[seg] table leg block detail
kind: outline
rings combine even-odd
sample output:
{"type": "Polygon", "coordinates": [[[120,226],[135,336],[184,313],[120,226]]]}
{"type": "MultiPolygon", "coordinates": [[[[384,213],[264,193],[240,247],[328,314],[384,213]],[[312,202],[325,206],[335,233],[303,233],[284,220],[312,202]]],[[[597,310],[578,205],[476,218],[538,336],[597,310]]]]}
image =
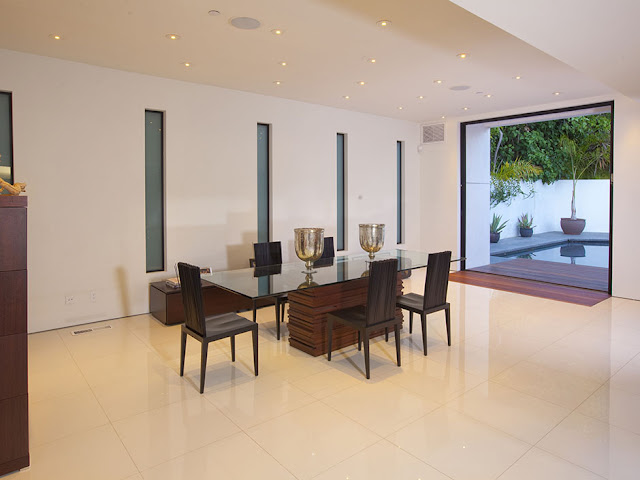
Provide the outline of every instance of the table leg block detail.
{"type": "MultiPolygon", "coordinates": [[[[362,279],[305,290],[301,290],[289,293],[288,325],[290,345],[313,356],[318,356],[327,353],[327,343],[326,314],[336,310],[366,304],[368,280],[362,279]]],[[[357,331],[339,324],[334,324],[333,335],[333,351],[357,343],[357,331]]],[[[397,295],[401,295],[403,287],[402,279],[399,274],[397,285],[397,295]]],[[[402,320],[402,311],[398,308],[396,312],[396,317],[402,320]]],[[[385,334],[383,329],[371,336],[385,334]]]]}

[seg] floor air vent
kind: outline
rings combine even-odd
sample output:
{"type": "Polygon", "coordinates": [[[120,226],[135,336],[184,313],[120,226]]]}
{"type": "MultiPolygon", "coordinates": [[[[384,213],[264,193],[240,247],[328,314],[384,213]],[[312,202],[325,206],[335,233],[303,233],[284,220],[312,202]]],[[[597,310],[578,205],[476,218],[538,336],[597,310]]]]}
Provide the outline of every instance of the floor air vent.
{"type": "Polygon", "coordinates": [[[445,141],[445,126],[443,122],[438,124],[422,125],[422,136],[421,143],[423,144],[440,143],[445,141]]]}
{"type": "Polygon", "coordinates": [[[78,330],[72,332],[71,335],[73,336],[85,334],[100,330],[111,329],[112,327],[111,325],[107,325],[105,326],[95,327],[78,330]]]}

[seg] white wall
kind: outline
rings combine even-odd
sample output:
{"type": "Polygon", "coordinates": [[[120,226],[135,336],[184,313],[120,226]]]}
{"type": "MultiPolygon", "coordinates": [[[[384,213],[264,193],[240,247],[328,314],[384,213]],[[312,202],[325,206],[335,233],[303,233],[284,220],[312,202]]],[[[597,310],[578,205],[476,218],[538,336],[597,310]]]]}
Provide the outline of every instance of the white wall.
{"type": "Polygon", "coordinates": [[[460,217],[459,200],[460,177],[459,130],[461,122],[567,107],[614,100],[614,165],[613,236],[613,295],[640,300],[640,283],[637,279],[640,268],[640,257],[637,253],[637,240],[640,236],[640,225],[636,220],[640,181],[640,104],[622,95],[611,97],[590,98],[532,106],[525,109],[501,111],[480,115],[446,119],[446,143],[425,147],[421,155],[422,173],[422,248],[430,251],[455,243],[454,251],[459,252],[460,217]]]}
{"type": "Polygon", "coordinates": [[[246,267],[256,238],[256,122],[272,123],[272,238],[282,240],[285,260],[296,257],[292,250],[293,227],[301,226],[325,227],[327,235],[336,235],[336,132],[348,134],[348,250],[358,252],[358,222],[386,223],[386,248],[396,247],[396,140],[405,141],[406,248],[420,248],[420,166],[417,153],[418,126],[413,123],[214,87],[186,83],[8,51],[0,49],[0,89],[13,92],[14,161],[16,181],[26,181],[29,199],[28,248],[29,288],[29,328],[31,332],[148,312],[148,282],[173,276],[173,264],[180,260],[213,267],[217,270],[246,267]],[[167,272],[145,274],[144,167],[144,109],[166,110],[166,184],[167,272]],[[75,305],[64,305],[64,296],[75,295],[75,305]],[[88,301],[91,290],[97,291],[97,303],[88,301]]]}
{"type": "MultiPolygon", "coordinates": [[[[534,183],[535,194],[528,198],[517,197],[508,205],[502,203],[491,209],[487,222],[491,222],[493,213],[502,216],[502,221],[508,220],[508,224],[501,234],[501,238],[519,236],[517,220],[524,212],[534,216],[535,233],[561,231],[560,224],[560,219],[564,217],[570,217],[571,211],[570,207],[572,190],[572,180],[561,180],[549,185],[544,185],[541,180],[534,183]]],[[[578,180],[576,187],[576,205],[577,217],[586,219],[585,232],[596,232],[609,233],[610,180],[592,180],[578,180]]]]}

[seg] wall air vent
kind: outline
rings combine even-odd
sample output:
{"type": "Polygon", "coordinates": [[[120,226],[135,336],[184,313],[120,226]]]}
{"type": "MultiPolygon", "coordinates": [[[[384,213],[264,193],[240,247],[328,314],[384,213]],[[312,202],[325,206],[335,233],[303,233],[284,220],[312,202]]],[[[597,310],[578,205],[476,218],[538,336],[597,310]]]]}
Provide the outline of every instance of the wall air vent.
{"type": "Polygon", "coordinates": [[[107,325],[105,326],[104,326],[89,328],[73,331],[72,331],[71,335],[73,336],[90,333],[96,331],[108,329],[111,329],[112,327],[111,325],[107,325]]]}
{"type": "Polygon", "coordinates": [[[421,144],[443,143],[445,140],[445,123],[440,123],[436,124],[422,125],[421,128],[421,144]]]}

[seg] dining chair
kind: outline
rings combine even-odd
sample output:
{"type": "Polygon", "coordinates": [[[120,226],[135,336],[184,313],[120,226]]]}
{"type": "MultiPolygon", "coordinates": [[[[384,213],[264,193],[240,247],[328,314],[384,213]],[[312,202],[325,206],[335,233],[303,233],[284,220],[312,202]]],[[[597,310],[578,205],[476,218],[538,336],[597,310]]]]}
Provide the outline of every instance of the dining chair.
{"type": "Polygon", "coordinates": [[[373,331],[393,327],[395,334],[397,365],[401,367],[400,338],[399,331],[402,320],[396,317],[396,299],[398,274],[397,269],[397,258],[371,262],[366,305],[353,307],[334,311],[327,314],[327,341],[328,361],[331,361],[332,353],[332,342],[333,324],[337,322],[358,330],[358,350],[361,350],[361,343],[364,343],[365,368],[366,378],[370,379],[370,360],[369,345],[370,335],[373,331]]]}
{"type": "Polygon", "coordinates": [[[451,255],[450,251],[429,254],[427,264],[427,268],[424,295],[411,293],[398,297],[397,304],[400,308],[409,311],[409,333],[412,333],[413,316],[414,312],[421,315],[423,347],[424,355],[427,356],[427,331],[426,316],[437,311],[444,310],[446,324],[448,345],[451,346],[450,305],[446,300],[448,286],[451,255]]]}
{"type": "Polygon", "coordinates": [[[230,338],[231,346],[232,362],[235,362],[235,335],[251,331],[253,336],[254,374],[258,375],[258,325],[234,313],[230,313],[206,317],[204,315],[200,271],[199,267],[180,262],[178,266],[181,285],[181,291],[185,316],[185,322],[181,329],[181,349],[180,376],[184,375],[187,334],[201,343],[200,394],[204,391],[208,346],[212,342],[224,338],[230,338]]]}
{"type": "MultiPolygon", "coordinates": [[[[257,268],[278,265],[282,264],[281,241],[275,241],[273,242],[266,242],[254,243],[254,253],[253,266],[257,268]]],[[[277,339],[280,340],[280,323],[284,322],[285,306],[288,300],[287,294],[275,295],[274,298],[276,317],[276,321],[277,339]]],[[[257,305],[255,299],[253,302],[253,321],[257,322],[257,305]]]]}
{"type": "Polygon", "coordinates": [[[319,267],[332,266],[334,263],[335,253],[334,246],[333,237],[324,237],[324,244],[323,253],[320,259],[314,262],[314,267],[319,267]]]}

